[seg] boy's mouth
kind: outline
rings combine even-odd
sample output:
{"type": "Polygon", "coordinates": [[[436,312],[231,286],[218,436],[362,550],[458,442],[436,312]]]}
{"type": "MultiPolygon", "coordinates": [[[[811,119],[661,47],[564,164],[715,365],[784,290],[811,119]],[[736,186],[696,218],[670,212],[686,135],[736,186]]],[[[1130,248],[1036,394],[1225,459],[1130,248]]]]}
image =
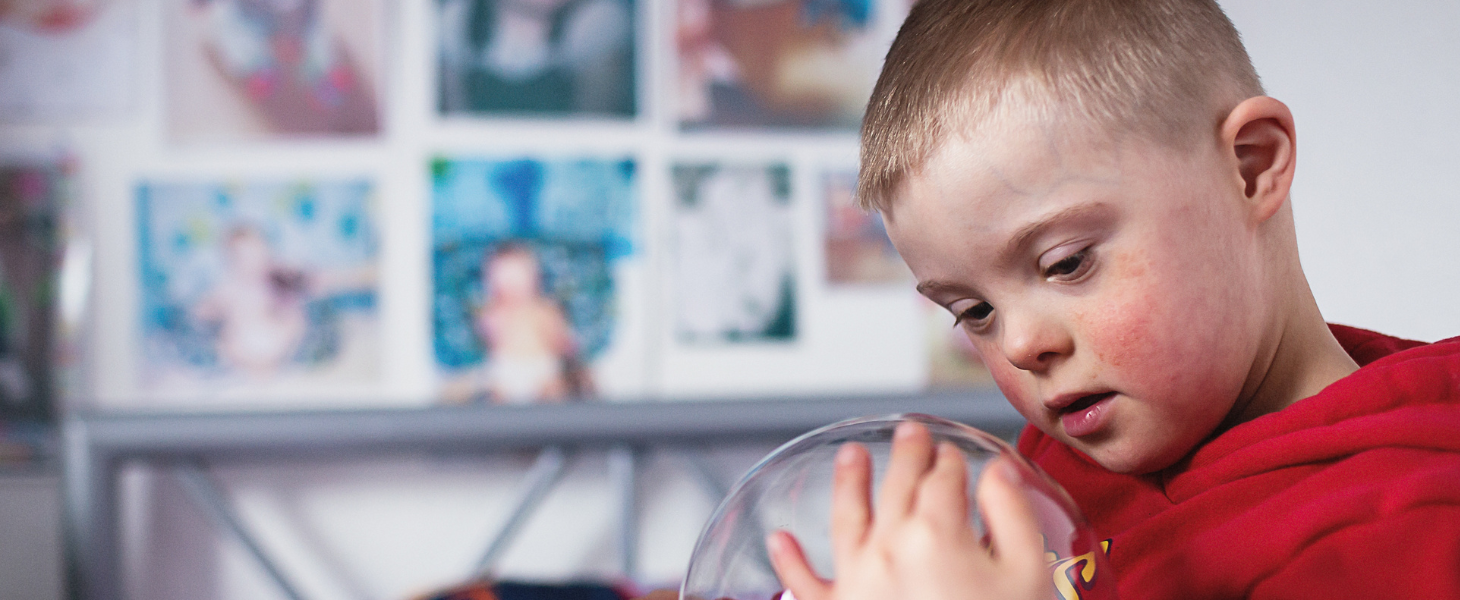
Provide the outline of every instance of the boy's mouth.
{"type": "Polygon", "coordinates": [[[1100,401],[1114,395],[1112,390],[1103,392],[1079,395],[1073,394],[1062,394],[1045,402],[1047,408],[1057,414],[1064,414],[1086,409],[1100,401]]]}
{"type": "Polygon", "coordinates": [[[1086,395],[1081,397],[1070,404],[1058,410],[1062,414],[1067,414],[1082,411],[1101,401],[1114,395],[1114,392],[1105,392],[1103,393],[1086,395]]]}
{"type": "Polygon", "coordinates": [[[1115,391],[1080,396],[1068,404],[1056,408],[1060,423],[1066,434],[1072,437],[1080,437],[1092,434],[1102,429],[1104,421],[1103,417],[1109,403],[1105,402],[1115,396],[1115,391]]]}

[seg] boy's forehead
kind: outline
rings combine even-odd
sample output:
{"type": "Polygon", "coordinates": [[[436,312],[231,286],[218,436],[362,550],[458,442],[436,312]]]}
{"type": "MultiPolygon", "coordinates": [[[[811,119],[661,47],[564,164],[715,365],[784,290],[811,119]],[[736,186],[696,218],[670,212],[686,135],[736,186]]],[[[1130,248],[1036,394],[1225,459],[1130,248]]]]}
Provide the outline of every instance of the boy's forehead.
{"type": "Polygon", "coordinates": [[[1126,176],[1122,166],[1122,147],[1129,137],[1081,133],[1073,129],[1058,130],[1038,123],[1010,119],[980,127],[975,131],[950,136],[938,145],[921,167],[911,172],[897,188],[892,211],[920,213],[920,208],[907,205],[923,205],[938,212],[967,208],[982,211],[997,210],[999,206],[1021,205],[1056,196],[1070,186],[1082,184],[1116,185],[1126,176]],[[910,211],[895,210],[906,206],[910,211]]]}
{"type": "Polygon", "coordinates": [[[934,151],[924,166],[899,184],[891,208],[883,212],[885,224],[895,246],[920,280],[953,277],[952,273],[973,267],[968,260],[991,265],[1013,256],[1020,247],[1057,223],[1088,222],[1091,214],[1105,215],[1153,209],[1148,202],[1166,202],[1192,173],[1196,156],[1137,135],[1079,134],[1007,123],[949,139],[934,151]]]}

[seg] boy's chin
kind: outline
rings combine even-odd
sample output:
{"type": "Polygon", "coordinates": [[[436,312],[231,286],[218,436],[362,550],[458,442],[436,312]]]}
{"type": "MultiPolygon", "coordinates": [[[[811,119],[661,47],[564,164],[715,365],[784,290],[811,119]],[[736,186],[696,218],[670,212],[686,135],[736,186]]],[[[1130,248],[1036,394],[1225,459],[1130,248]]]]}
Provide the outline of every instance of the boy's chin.
{"type": "Polygon", "coordinates": [[[1125,446],[1108,439],[1103,443],[1081,440],[1070,444],[1105,469],[1116,473],[1132,475],[1144,475],[1163,470],[1180,461],[1185,454],[1170,451],[1164,452],[1153,449],[1122,447],[1125,446]]]}

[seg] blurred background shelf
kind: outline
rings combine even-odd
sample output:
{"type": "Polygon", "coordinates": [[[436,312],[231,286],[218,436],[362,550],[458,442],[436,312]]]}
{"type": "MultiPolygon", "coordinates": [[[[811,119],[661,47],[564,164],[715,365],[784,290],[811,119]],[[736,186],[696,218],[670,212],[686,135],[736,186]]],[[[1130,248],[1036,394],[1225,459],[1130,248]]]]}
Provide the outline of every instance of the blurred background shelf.
{"type": "MultiPolygon", "coordinates": [[[[1024,424],[1022,419],[994,389],[908,395],[812,398],[796,397],[707,401],[584,403],[514,407],[444,407],[408,410],[354,410],[305,412],[192,413],[90,413],[68,419],[62,429],[62,454],[66,525],[67,582],[71,597],[104,600],[122,598],[118,540],[117,472],[122,465],[138,461],[187,469],[224,463],[346,459],[389,454],[478,454],[555,447],[640,451],[648,449],[703,449],[719,444],[784,441],[809,430],[849,417],[902,412],[921,412],[960,421],[1008,438],[1024,424]]],[[[633,465],[626,467],[632,489],[633,465]]]]}

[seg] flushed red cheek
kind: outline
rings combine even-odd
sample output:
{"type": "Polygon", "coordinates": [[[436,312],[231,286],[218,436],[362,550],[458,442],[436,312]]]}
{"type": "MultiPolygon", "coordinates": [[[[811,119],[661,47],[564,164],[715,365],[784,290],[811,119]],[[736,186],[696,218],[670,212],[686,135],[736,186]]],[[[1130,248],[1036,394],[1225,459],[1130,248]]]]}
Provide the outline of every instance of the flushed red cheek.
{"type": "Polygon", "coordinates": [[[1124,367],[1143,364],[1151,352],[1155,340],[1152,332],[1155,315],[1159,314],[1160,308],[1158,300],[1150,295],[1140,294],[1126,294],[1121,298],[1097,308],[1077,311],[1073,316],[1078,327],[1086,333],[1086,339],[1101,365],[1118,369],[1124,367]]]}
{"type": "Polygon", "coordinates": [[[1123,392],[1139,394],[1153,403],[1159,399],[1189,398],[1190,394],[1214,384],[1212,372],[1222,350],[1212,337],[1213,329],[1189,318],[1191,309],[1210,299],[1183,297],[1181,289],[1163,289],[1155,287],[1129,291],[1111,300],[1100,322],[1087,330],[1087,341],[1103,368],[1111,370],[1112,383],[1129,387],[1123,392]]]}
{"type": "Polygon", "coordinates": [[[1102,366],[1116,369],[1144,364],[1151,354],[1158,315],[1164,313],[1162,302],[1167,295],[1148,279],[1153,265],[1148,257],[1138,252],[1119,252],[1112,256],[1110,277],[1106,280],[1103,297],[1097,301],[1084,304],[1072,312],[1074,323],[1102,366]]]}

